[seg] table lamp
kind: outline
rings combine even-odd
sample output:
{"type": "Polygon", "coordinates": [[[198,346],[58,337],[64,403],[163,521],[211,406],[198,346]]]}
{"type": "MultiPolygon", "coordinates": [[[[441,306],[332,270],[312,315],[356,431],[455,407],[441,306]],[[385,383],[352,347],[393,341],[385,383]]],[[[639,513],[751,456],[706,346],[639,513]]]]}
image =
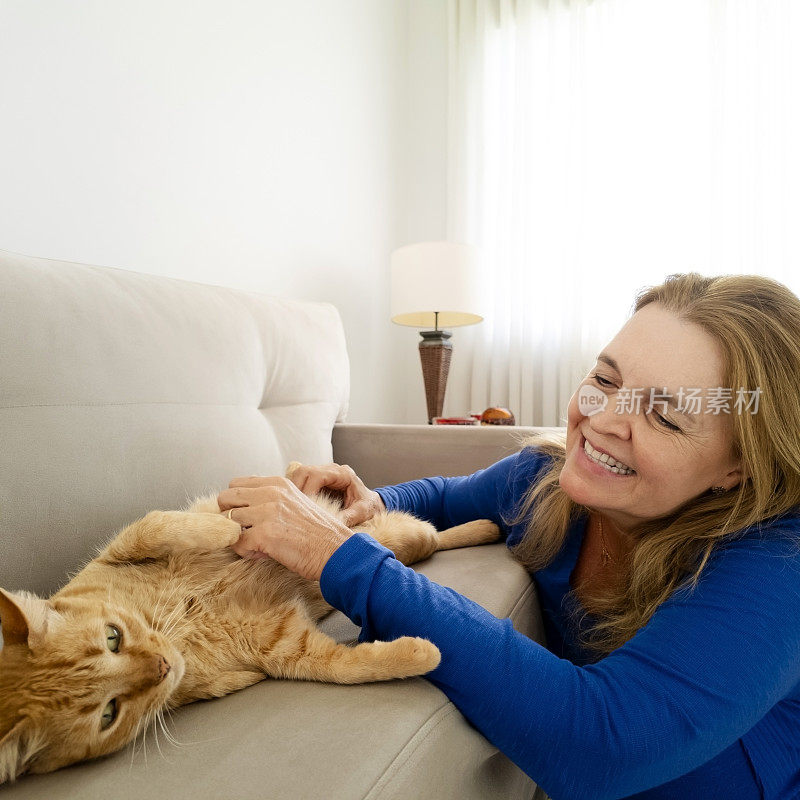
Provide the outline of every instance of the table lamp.
{"type": "Polygon", "coordinates": [[[422,340],[419,344],[426,398],[429,424],[442,413],[447,380],[452,353],[451,332],[442,329],[473,324],[483,321],[478,250],[472,246],[450,242],[423,242],[402,247],[391,253],[391,321],[401,325],[434,329],[421,331],[422,340]]]}

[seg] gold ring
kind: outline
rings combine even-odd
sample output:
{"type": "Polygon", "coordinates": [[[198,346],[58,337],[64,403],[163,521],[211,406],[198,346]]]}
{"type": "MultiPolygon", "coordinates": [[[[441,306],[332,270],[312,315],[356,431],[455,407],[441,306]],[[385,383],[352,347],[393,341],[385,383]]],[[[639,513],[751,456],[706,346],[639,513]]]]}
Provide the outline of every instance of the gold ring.
{"type": "Polygon", "coordinates": [[[232,520],[232,510],[234,509],[229,509],[226,515],[229,520],[232,520]]]}

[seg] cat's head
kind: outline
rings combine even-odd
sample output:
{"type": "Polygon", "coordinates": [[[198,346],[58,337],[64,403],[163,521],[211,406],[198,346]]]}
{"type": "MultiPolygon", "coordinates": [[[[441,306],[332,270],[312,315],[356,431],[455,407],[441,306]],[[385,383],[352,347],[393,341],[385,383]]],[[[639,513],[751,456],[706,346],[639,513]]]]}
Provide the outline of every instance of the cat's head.
{"type": "Polygon", "coordinates": [[[44,600],[28,593],[9,593],[0,589],[0,620],[2,624],[3,648],[0,652],[0,784],[27,772],[49,772],[69,764],[113,752],[132,740],[155,712],[163,708],[182,678],[185,667],[183,657],[162,634],[152,629],[138,613],[107,602],[84,599],[44,600]]]}

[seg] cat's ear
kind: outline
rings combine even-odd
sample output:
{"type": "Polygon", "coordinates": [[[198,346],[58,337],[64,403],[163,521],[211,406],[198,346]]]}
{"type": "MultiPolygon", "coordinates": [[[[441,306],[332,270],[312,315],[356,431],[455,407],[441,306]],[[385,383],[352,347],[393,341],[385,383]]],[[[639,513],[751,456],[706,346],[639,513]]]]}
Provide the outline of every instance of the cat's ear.
{"type": "Polygon", "coordinates": [[[32,727],[29,720],[25,718],[20,720],[4,735],[0,732],[0,784],[14,780],[26,771],[35,755],[41,750],[44,744],[40,736],[32,732],[32,727]]]}
{"type": "Polygon", "coordinates": [[[10,593],[0,588],[0,623],[2,627],[3,646],[22,644],[32,647],[43,638],[58,616],[56,611],[49,602],[28,592],[10,593]]]}

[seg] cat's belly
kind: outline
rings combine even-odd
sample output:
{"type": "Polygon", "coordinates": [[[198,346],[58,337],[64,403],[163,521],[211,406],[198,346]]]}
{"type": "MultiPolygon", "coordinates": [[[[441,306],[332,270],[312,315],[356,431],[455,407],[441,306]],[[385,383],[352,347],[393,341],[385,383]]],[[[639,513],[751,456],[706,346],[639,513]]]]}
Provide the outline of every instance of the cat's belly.
{"type": "Polygon", "coordinates": [[[305,605],[311,617],[316,620],[332,609],[323,599],[317,582],[312,582],[297,575],[270,558],[248,560],[239,558],[229,550],[210,553],[177,556],[172,567],[172,581],[181,586],[181,592],[186,602],[193,598],[222,616],[235,608],[254,614],[262,614],[284,604],[299,601],[305,605]]]}

